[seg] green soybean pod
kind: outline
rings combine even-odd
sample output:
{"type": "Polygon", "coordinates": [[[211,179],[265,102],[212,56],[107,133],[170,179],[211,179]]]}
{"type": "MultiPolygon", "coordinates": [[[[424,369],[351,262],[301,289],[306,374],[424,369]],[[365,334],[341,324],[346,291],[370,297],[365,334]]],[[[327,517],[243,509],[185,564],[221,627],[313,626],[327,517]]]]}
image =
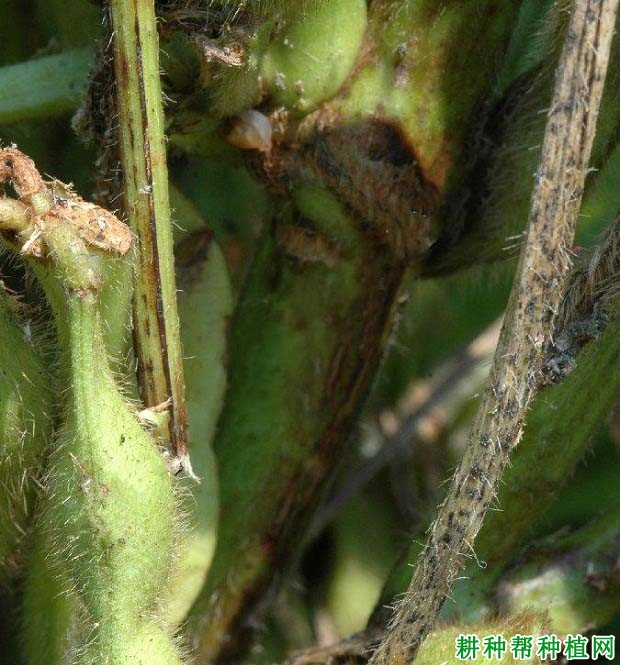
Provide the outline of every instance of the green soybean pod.
{"type": "Polygon", "coordinates": [[[31,539],[29,555],[27,559],[22,607],[23,643],[23,652],[28,665],[35,665],[39,663],[50,665],[60,665],[71,660],[68,656],[71,646],[75,643],[74,636],[79,624],[79,603],[68,576],[54,552],[49,539],[51,534],[40,523],[31,539]]]}
{"type": "Polygon", "coordinates": [[[119,389],[111,372],[104,343],[96,294],[70,290],[62,316],[66,324],[61,338],[66,357],[65,366],[69,390],[65,424],[52,456],[48,482],[48,504],[42,518],[53,533],[52,544],[54,554],[71,563],[70,575],[78,597],[85,607],[86,623],[80,628],[76,663],[106,662],[112,664],[136,663],[170,665],[179,662],[175,645],[157,610],[159,596],[168,583],[176,528],[176,510],[171,478],[162,455],[151,436],[141,425],[119,389]]]}
{"type": "MultiPolygon", "coordinates": [[[[102,663],[109,665],[177,665],[181,658],[159,602],[168,586],[179,522],[173,481],[165,458],[153,435],[147,431],[121,390],[110,365],[100,301],[105,264],[101,257],[107,254],[127,255],[130,241],[129,230],[114,217],[65,190],[61,198],[42,181],[32,161],[13,148],[5,160],[12,169],[8,174],[17,192],[31,208],[26,223],[18,205],[3,205],[2,230],[12,231],[10,245],[25,254],[43,286],[55,318],[60,355],[62,392],[65,397],[63,422],[52,448],[37,524],[40,550],[34,550],[32,563],[43,571],[49,562],[52,584],[46,589],[32,577],[26,586],[25,615],[26,640],[48,640],[56,649],[58,664],[87,665],[102,663]],[[30,253],[27,242],[36,228],[38,247],[30,253]],[[53,615],[47,625],[35,618],[50,609],[53,615]],[[43,627],[48,634],[32,636],[27,631],[43,627]],[[62,606],[52,601],[63,595],[68,599],[62,606]],[[21,192],[32,182],[27,198],[21,192]],[[61,592],[53,594],[53,584],[58,584],[61,592]]],[[[40,662],[50,665],[50,656],[39,649],[40,662]]],[[[38,665],[37,658],[31,657],[31,665],[38,665]]]]}
{"type": "Polygon", "coordinates": [[[200,484],[192,484],[184,508],[190,528],[183,536],[182,553],[175,566],[174,583],[170,587],[170,598],[166,603],[171,622],[178,623],[184,619],[203,586],[215,550],[219,513],[219,492],[216,461],[212,445],[227,386],[227,335],[234,304],[234,296],[225,259],[212,233],[205,226],[197,210],[178,190],[172,190],[172,200],[186,232],[181,236],[180,230],[176,236],[177,275],[180,288],[178,299],[186,383],[186,404],[188,411],[192,464],[195,472],[200,479],[200,484]]]}
{"type": "Polygon", "coordinates": [[[27,521],[35,499],[34,477],[40,470],[46,446],[51,430],[51,412],[52,396],[42,351],[36,340],[30,336],[30,325],[27,321],[23,327],[11,310],[11,299],[0,282],[0,399],[0,577],[5,574],[10,563],[15,561],[18,546],[27,528],[27,521]]]}
{"type": "Polygon", "coordinates": [[[295,12],[291,11],[283,29],[270,44],[262,60],[261,73],[267,84],[271,98],[278,104],[305,114],[337,93],[351,72],[358,56],[366,27],[367,13],[365,0],[333,0],[329,2],[317,2],[307,3],[295,12]]]}
{"type": "Polygon", "coordinates": [[[176,528],[176,510],[171,478],[162,455],[150,434],[143,428],[117,386],[108,361],[96,298],[92,293],[82,297],[75,292],[68,295],[65,309],[57,314],[65,356],[65,376],[69,388],[65,422],[52,453],[46,486],[46,503],[38,519],[41,535],[30,562],[30,582],[26,587],[25,612],[26,639],[31,663],[97,663],[150,663],[170,665],[180,662],[175,644],[158,611],[159,597],[168,583],[176,528]]]}

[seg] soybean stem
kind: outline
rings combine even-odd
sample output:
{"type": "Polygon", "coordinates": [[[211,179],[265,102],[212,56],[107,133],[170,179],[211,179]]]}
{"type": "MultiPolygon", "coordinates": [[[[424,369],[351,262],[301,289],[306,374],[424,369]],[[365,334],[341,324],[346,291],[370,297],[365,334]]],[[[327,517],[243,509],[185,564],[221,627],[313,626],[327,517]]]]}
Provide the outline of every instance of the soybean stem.
{"type": "Polygon", "coordinates": [[[184,383],[176,295],[172,233],[169,199],[161,83],[160,83],[158,38],[153,0],[110,0],[109,4],[113,33],[114,70],[116,80],[120,151],[123,175],[124,206],[128,221],[138,240],[134,302],[134,336],[138,365],[138,376],[141,396],[146,407],[151,408],[169,404],[169,437],[172,450],[185,470],[191,474],[187,448],[187,421],[184,397],[184,383]]]}
{"type": "Polygon", "coordinates": [[[570,264],[569,257],[595,130],[615,23],[618,0],[576,0],[558,68],[530,210],[527,231],[502,330],[488,381],[465,454],[453,477],[449,491],[429,532],[426,544],[418,559],[415,572],[405,597],[398,607],[386,635],[371,659],[372,665],[404,665],[412,662],[423,640],[430,630],[454,582],[473,550],[473,544],[513,449],[520,441],[529,405],[540,386],[543,364],[570,264]]]}

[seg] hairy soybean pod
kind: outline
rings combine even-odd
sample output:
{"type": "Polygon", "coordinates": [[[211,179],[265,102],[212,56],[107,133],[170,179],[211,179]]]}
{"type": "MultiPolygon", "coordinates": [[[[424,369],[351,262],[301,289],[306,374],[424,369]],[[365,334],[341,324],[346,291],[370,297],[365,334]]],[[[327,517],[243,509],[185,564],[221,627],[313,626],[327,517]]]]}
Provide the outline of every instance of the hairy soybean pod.
{"type": "Polygon", "coordinates": [[[193,231],[177,242],[175,250],[180,290],[178,300],[186,382],[186,400],[192,445],[192,461],[194,470],[201,480],[200,484],[192,483],[184,509],[191,528],[183,537],[181,555],[175,565],[174,582],[170,587],[169,614],[170,621],[175,624],[183,621],[200,591],[209,570],[216,544],[219,514],[219,490],[215,456],[212,447],[216,426],[223,404],[226,387],[227,339],[229,320],[233,310],[234,298],[225,259],[211,232],[205,228],[199,213],[175,190],[175,202],[184,227],[193,231]]]}
{"type": "Polygon", "coordinates": [[[366,26],[366,0],[333,0],[329,2],[307,3],[306,7],[293,13],[282,31],[269,46],[262,62],[261,73],[267,83],[271,97],[277,103],[304,113],[309,112],[334,95],[345,82],[355,63],[361,46],[366,26]]]}
{"type": "Polygon", "coordinates": [[[0,516],[0,579],[15,558],[18,545],[27,528],[26,521],[31,511],[34,500],[34,489],[33,476],[39,471],[46,444],[51,432],[50,410],[52,395],[42,353],[35,340],[27,337],[28,327],[23,328],[11,310],[10,296],[4,292],[4,288],[0,282],[0,516]]]}
{"type": "Polygon", "coordinates": [[[101,322],[94,295],[70,294],[67,304],[68,377],[71,385],[66,422],[52,457],[48,483],[49,506],[42,516],[46,526],[52,530],[52,547],[58,559],[72,562],[71,573],[77,594],[85,607],[86,623],[81,629],[84,641],[78,663],[179,663],[175,646],[157,617],[157,599],[168,580],[173,542],[175,509],[170,477],[164,459],[151,438],[128,407],[111,374],[101,332],[101,322]]]}
{"type": "Polygon", "coordinates": [[[63,323],[58,320],[65,359],[65,376],[69,387],[65,423],[53,449],[46,485],[45,505],[38,519],[38,537],[31,562],[31,575],[45,571],[45,586],[38,580],[26,586],[25,621],[28,644],[32,663],[49,663],[50,648],[36,648],[51,644],[59,658],[55,662],[174,665],[179,662],[173,640],[159,616],[158,601],[168,582],[175,531],[175,505],[171,478],[164,459],[150,434],[142,427],[120,391],[110,370],[95,294],[68,293],[63,323]],[[39,635],[36,628],[50,631],[39,635]]]}
{"type": "MultiPolygon", "coordinates": [[[[62,424],[52,447],[39,513],[36,520],[36,538],[24,598],[26,643],[30,644],[29,665],[95,665],[176,665],[182,661],[159,604],[169,582],[178,521],[173,482],[164,455],[123,394],[110,366],[102,312],[111,313],[112,300],[102,307],[100,296],[107,278],[105,255],[127,256],[131,237],[127,228],[111,214],[80,199],[65,186],[59,195],[56,183],[44,183],[30,160],[13,148],[4,154],[2,178],[11,181],[22,202],[30,207],[30,227],[24,228],[22,216],[15,220],[6,212],[1,228],[9,245],[26,256],[41,282],[54,315],[60,351],[64,404],[62,424]],[[39,574],[47,577],[43,585],[32,576],[39,574]],[[26,193],[23,184],[34,183],[26,193]]],[[[125,308],[130,301],[119,299],[125,308]]]]}

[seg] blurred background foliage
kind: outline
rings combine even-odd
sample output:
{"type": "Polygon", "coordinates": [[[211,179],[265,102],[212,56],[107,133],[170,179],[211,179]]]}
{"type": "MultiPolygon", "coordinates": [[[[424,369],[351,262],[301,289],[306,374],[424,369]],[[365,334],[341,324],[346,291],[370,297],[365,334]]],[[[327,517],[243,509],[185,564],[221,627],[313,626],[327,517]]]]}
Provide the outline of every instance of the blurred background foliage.
{"type": "MultiPolygon", "coordinates": [[[[389,572],[401,552],[441,498],[441,485],[455,466],[465,441],[491,354],[483,355],[477,371],[465,370],[466,386],[450,405],[440,402],[418,423],[406,442],[377,463],[387,439],[402,425],[403,419],[427,398],[434,382],[452,358],[458,369],[460,353],[500,317],[507,301],[513,264],[512,260],[470,269],[451,276],[411,281],[390,347],[349,450],[325,504],[315,520],[305,552],[294,575],[286,583],[261,632],[261,640],[251,656],[254,662],[281,661],[291,649],[331,643],[365,627],[389,572]]],[[[270,194],[253,177],[236,150],[184,150],[171,141],[170,171],[173,184],[193,202],[214,232],[229,265],[235,289],[239,289],[261,226],[270,213],[270,194]]],[[[86,0],[4,0],[0,4],[0,66],[5,67],[92,45],[102,32],[99,7],[86,0]]],[[[620,512],[620,407],[602,421],[586,456],[550,506],[534,522],[529,541],[569,532],[603,515],[620,512]]],[[[15,144],[34,159],[42,173],[54,173],[86,195],[93,190],[95,152],[78,140],[70,125],[74,106],[64,102],[44,116],[12,122],[3,113],[19,82],[14,71],[0,69],[0,142],[15,144]]],[[[611,151],[588,188],[578,230],[578,246],[587,248],[597,242],[619,208],[620,146],[611,151]]],[[[494,93],[500,96],[512,82],[539,64],[545,50],[537,37],[551,0],[525,0],[494,93]]],[[[71,60],[75,73],[75,97],[79,99],[90,56],[84,51],[81,58],[71,60]]],[[[164,78],[184,75],[175,70],[175,59],[163,56],[164,78]]],[[[620,615],[618,611],[608,628],[620,637],[620,615]]]]}

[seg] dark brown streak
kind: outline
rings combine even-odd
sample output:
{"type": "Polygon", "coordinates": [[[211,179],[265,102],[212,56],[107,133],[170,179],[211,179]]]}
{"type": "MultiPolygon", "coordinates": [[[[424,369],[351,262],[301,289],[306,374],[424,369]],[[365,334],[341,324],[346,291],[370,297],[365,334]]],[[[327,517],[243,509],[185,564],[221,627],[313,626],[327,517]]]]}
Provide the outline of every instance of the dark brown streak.
{"type": "Polygon", "coordinates": [[[141,55],[142,51],[140,26],[137,18],[138,10],[136,1],[136,19],[134,27],[137,45],[137,63],[141,112],[143,131],[143,140],[148,191],[149,218],[148,230],[149,240],[149,256],[145,257],[141,245],[141,263],[145,273],[149,275],[148,285],[152,288],[156,307],[155,312],[160,343],[161,362],[165,383],[166,395],[159,394],[154,377],[146,377],[149,368],[142,364],[140,387],[143,399],[147,407],[163,403],[168,399],[173,400],[169,410],[169,426],[170,444],[175,455],[180,458],[186,455],[187,449],[184,433],[186,429],[185,423],[177,423],[177,410],[174,401],[168,352],[167,334],[163,306],[159,256],[156,228],[156,217],[153,196],[152,161],[150,145],[150,132],[141,55]],[[151,390],[146,390],[147,386],[151,386],[151,390]]]}
{"type": "Polygon", "coordinates": [[[395,260],[376,240],[369,238],[367,252],[375,261],[360,262],[365,266],[360,269],[363,284],[362,293],[369,294],[363,305],[364,323],[359,333],[350,335],[335,349],[329,370],[326,374],[326,389],[342,397],[330,422],[319,436],[309,457],[313,462],[293,477],[282,495],[280,507],[262,541],[263,552],[268,562],[266,569],[272,573],[257,578],[252,586],[246,588],[242,602],[243,612],[237,613],[227,632],[236,637],[221,647],[217,660],[222,665],[235,662],[240,648],[250,639],[253,628],[278,588],[280,579],[291,566],[300,550],[299,536],[321,498],[321,489],[334,471],[334,462],[348,442],[347,436],[370,388],[369,378],[375,374],[386,346],[379,341],[391,330],[395,311],[394,307],[407,263],[395,260]]]}

